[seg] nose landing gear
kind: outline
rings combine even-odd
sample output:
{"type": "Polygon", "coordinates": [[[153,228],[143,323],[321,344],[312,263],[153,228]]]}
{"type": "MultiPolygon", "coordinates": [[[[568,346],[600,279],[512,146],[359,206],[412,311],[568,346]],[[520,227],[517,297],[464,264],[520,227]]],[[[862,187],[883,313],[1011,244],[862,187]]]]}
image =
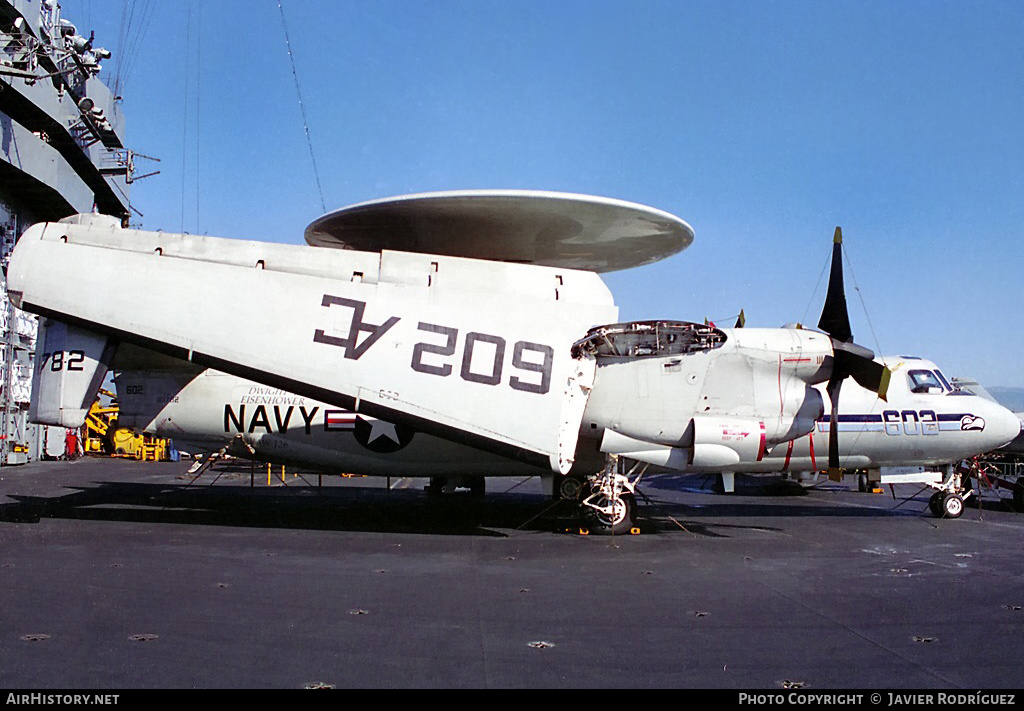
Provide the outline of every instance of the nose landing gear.
{"type": "Polygon", "coordinates": [[[963,514],[966,500],[974,494],[971,485],[971,470],[963,466],[956,468],[951,465],[947,469],[947,475],[944,481],[939,484],[931,484],[936,490],[929,499],[929,509],[934,516],[940,518],[958,518],[963,514]]]}
{"type": "Polygon", "coordinates": [[[627,473],[619,473],[620,463],[617,456],[610,455],[608,462],[601,472],[586,479],[580,487],[579,502],[581,518],[591,533],[609,535],[622,535],[635,531],[637,514],[636,487],[643,475],[643,468],[632,481],[629,477],[639,469],[639,465],[627,473]]]}

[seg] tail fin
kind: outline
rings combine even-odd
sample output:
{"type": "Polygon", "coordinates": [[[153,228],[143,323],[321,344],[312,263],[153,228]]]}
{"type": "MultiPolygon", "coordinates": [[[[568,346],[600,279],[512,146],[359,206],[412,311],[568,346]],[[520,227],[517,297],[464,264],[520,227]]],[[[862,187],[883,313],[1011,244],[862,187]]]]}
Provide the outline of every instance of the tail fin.
{"type": "Polygon", "coordinates": [[[40,325],[37,355],[29,413],[30,421],[42,424],[76,428],[83,425],[88,412],[106,375],[117,344],[105,336],[47,318],[40,325]]]}

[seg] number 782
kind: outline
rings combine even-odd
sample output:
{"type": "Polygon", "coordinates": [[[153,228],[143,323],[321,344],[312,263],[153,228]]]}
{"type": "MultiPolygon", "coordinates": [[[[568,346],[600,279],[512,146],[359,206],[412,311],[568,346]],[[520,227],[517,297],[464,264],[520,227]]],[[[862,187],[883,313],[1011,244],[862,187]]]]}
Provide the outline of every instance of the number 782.
{"type": "Polygon", "coordinates": [[[84,371],[83,365],[85,357],[84,351],[80,350],[74,350],[64,351],[60,350],[49,353],[44,353],[39,366],[39,371],[46,369],[48,363],[50,372],[59,372],[63,370],[72,371],[84,371]]]}

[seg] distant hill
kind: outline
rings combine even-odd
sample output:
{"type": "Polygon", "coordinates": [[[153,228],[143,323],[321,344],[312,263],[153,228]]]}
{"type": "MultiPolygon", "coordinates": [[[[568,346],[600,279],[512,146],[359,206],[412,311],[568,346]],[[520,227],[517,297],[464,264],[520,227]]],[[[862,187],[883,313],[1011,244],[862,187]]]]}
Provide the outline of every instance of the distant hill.
{"type": "Polygon", "coordinates": [[[995,386],[987,389],[988,391],[999,403],[1015,412],[1024,412],[1024,388],[1014,387],[1003,387],[995,386]]]}

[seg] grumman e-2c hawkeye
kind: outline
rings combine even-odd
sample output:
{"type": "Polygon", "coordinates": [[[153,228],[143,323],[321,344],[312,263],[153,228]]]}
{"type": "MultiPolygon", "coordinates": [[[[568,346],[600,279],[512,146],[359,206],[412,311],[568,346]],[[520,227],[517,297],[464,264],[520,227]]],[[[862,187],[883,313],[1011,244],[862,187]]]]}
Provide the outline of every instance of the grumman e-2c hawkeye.
{"type": "Polygon", "coordinates": [[[595,197],[525,191],[477,191],[415,195],[358,205],[324,216],[307,228],[307,247],[127,230],[108,217],[84,215],[34,227],[21,236],[9,267],[9,289],[21,307],[46,317],[33,398],[33,419],[66,427],[80,423],[108,368],[119,372],[119,403],[136,425],[174,436],[234,438],[261,457],[367,474],[446,477],[538,473],[562,491],[579,488],[580,508],[594,530],[621,532],[634,523],[636,480],[606,461],[629,459],[675,470],[725,473],[898,465],[938,467],[1004,445],[1020,432],[1020,422],[1006,409],[965,392],[914,392],[901,381],[927,371],[943,382],[933,365],[879,360],[852,341],[846,309],[838,239],[820,332],[800,328],[730,329],[679,321],[617,322],[617,307],[598,273],[646,264],[685,249],[694,239],[690,225],[667,213],[631,203],[595,197]],[[116,274],[117,298],[97,293],[90,280],[96,273],[116,274]]]}

